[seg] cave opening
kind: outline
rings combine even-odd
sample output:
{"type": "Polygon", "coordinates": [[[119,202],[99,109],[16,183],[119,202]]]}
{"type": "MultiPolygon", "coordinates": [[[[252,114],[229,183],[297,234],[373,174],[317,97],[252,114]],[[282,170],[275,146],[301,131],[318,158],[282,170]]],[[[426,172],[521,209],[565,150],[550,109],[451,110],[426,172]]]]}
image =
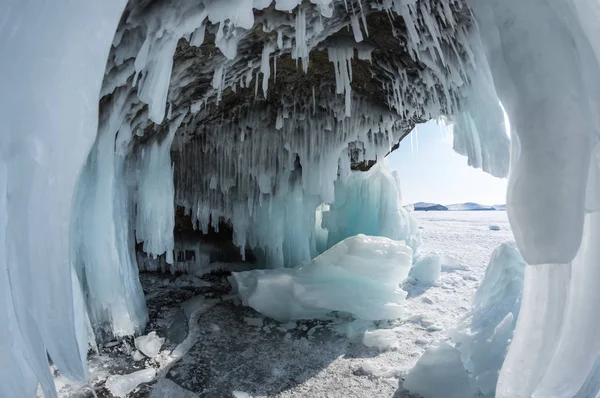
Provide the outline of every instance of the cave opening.
{"type": "MultiPolygon", "coordinates": [[[[407,292],[398,289],[414,263],[461,273],[460,265],[447,258],[415,258],[419,230],[401,204],[397,178],[384,159],[418,123],[440,118],[454,124],[454,149],[472,165],[501,178],[509,173],[508,216],[517,244],[502,246],[490,259],[490,276],[523,276],[523,305],[496,319],[489,340],[499,352],[481,359],[474,353],[493,352],[464,333],[453,334],[454,346],[432,345],[431,355],[448,360],[473,392],[501,397],[594,396],[598,391],[596,326],[593,315],[598,298],[595,238],[597,231],[599,61],[597,4],[592,0],[549,3],[536,0],[248,1],[111,0],[104,2],[9,0],[0,7],[6,17],[0,27],[5,60],[0,62],[0,111],[5,122],[0,127],[0,332],[3,369],[0,391],[5,396],[33,396],[39,384],[45,397],[81,392],[93,386],[116,396],[198,392],[246,397],[249,393],[283,396],[290,391],[353,391],[356,380],[367,384],[370,396],[408,394],[399,384],[405,371],[351,363],[382,348],[392,363],[404,363],[390,329],[416,326],[431,333],[439,332],[426,316],[401,318],[399,310],[407,292]],[[98,349],[124,360],[98,378],[106,357],[86,354],[100,342],[98,349]],[[352,376],[339,385],[327,370],[343,355],[348,357],[341,373],[352,376]],[[510,142],[505,133],[500,98],[515,130],[510,142]],[[321,335],[322,351],[310,350],[312,335],[321,335]],[[491,265],[514,263],[524,275],[491,265]],[[259,363],[251,369],[238,366],[239,357],[259,363]],[[83,382],[61,386],[61,376],[83,382]],[[184,369],[196,368],[194,386],[184,369]],[[298,324],[295,313],[310,320],[298,324]],[[361,266],[371,259],[370,274],[361,266]],[[349,337],[341,344],[335,333],[349,337]],[[354,315],[352,323],[339,313],[354,315]]],[[[432,384],[421,378],[415,369],[411,392],[432,384]]],[[[487,310],[494,300],[481,292],[476,304],[487,310]]],[[[496,278],[505,282],[502,293],[519,290],[510,278],[496,278]]],[[[411,297],[433,300],[412,289],[411,297]]]]}

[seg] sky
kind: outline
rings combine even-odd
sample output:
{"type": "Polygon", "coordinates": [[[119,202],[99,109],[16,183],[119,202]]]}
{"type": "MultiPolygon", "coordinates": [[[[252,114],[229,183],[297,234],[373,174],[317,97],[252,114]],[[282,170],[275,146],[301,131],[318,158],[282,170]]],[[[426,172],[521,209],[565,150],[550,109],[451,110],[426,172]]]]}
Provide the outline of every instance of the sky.
{"type": "Polygon", "coordinates": [[[504,204],[507,185],[507,180],[497,178],[467,165],[467,158],[454,152],[452,148],[452,133],[450,128],[439,126],[434,120],[421,125],[401,142],[399,148],[387,157],[392,170],[397,170],[399,174],[404,205],[419,202],[427,202],[438,203],[442,205],[469,202],[474,202],[485,205],[504,204]]]}

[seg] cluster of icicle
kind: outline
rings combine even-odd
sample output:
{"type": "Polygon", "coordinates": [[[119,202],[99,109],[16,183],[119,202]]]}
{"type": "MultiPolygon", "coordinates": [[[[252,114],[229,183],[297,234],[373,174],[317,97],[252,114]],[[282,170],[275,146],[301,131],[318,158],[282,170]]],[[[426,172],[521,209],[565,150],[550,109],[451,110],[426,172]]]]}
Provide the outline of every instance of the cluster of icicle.
{"type": "MultiPolygon", "coordinates": [[[[469,76],[481,75],[486,96],[471,102],[477,106],[460,112],[462,122],[455,130],[458,151],[468,155],[471,163],[497,175],[506,175],[508,142],[502,127],[502,113],[485,67],[472,74],[481,52],[475,52],[464,26],[456,22],[452,10],[465,6],[459,0],[414,2],[403,0],[380,4],[324,2],[309,5],[294,1],[259,2],[181,1],[176,6],[159,2],[145,8],[127,10],[114,39],[102,91],[102,116],[97,140],[79,185],[74,238],[77,268],[86,289],[93,325],[109,324],[116,335],[130,334],[144,324],[143,297],[136,277],[133,235],[144,244],[144,251],[155,257],[165,253],[167,263],[173,263],[173,201],[184,207],[203,231],[225,219],[234,226],[234,240],[244,255],[246,246],[260,250],[268,266],[296,265],[317,255],[314,226],[316,206],[334,201],[334,183],[339,176],[349,173],[348,144],[362,142],[364,159],[381,159],[410,127],[408,120],[458,113],[460,102],[469,103],[469,76]],[[335,71],[335,92],[313,89],[310,98],[282,98],[282,108],[271,109],[263,103],[249,104],[230,111],[232,118],[207,122],[208,104],[220,101],[224,91],[254,87],[257,98],[261,73],[263,96],[267,95],[268,83],[277,78],[277,57],[288,52],[307,72],[310,50],[319,47],[325,38],[345,26],[353,30],[355,41],[328,41],[325,48],[335,71]],[[387,63],[382,66],[389,74],[378,78],[390,93],[388,110],[378,109],[351,92],[353,56],[370,61],[372,47],[362,42],[368,33],[365,14],[377,9],[401,16],[407,25],[409,55],[425,66],[420,78],[409,77],[399,65],[387,63]],[[192,46],[202,46],[207,33],[215,34],[215,46],[223,53],[191,68],[193,60],[173,64],[173,55],[182,37],[192,46]],[[187,87],[199,76],[213,76],[209,89],[192,101],[187,87]],[[258,23],[264,31],[263,51],[254,57],[246,54],[258,23]],[[169,149],[172,141],[176,155],[172,171],[169,149]],[[487,118],[477,117],[482,104],[486,105],[487,118]],[[97,269],[112,270],[96,278],[97,269]],[[278,115],[274,126],[271,119],[274,111],[278,115]],[[114,153],[108,147],[115,140],[114,153]],[[253,10],[263,10],[255,18],[253,10]]],[[[144,262],[143,269],[154,267],[144,262]]]]}

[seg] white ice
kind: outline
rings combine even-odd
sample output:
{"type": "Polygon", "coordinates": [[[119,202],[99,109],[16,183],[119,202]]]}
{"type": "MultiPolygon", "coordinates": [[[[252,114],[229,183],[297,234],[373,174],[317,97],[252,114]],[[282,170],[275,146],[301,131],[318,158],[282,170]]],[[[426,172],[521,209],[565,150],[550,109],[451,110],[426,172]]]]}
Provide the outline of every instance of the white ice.
{"type": "Polygon", "coordinates": [[[105,385],[112,395],[119,398],[124,398],[137,387],[141,384],[151,382],[156,375],[156,370],[153,368],[147,368],[125,375],[111,375],[106,381],[105,385]]]}
{"type": "Polygon", "coordinates": [[[595,1],[546,2],[537,0],[497,0],[489,2],[469,1],[479,26],[496,89],[510,120],[512,136],[512,154],[507,203],[508,213],[518,246],[527,263],[523,301],[515,335],[498,381],[497,396],[501,398],[546,397],[570,397],[584,394],[597,395],[598,387],[591,387],[600,379],[595,369],[600,341],[597,332],[596,311],[599,301],[598,290],[586,281],[595,280],[598,258],[590,242],[594,239],[599,198],[596,194],[599,180],[595,151],[599,140],[600,72],[597,38],[597,21],[591,22],[600,10],[600,4],[595,1]]]}
{"type": "Polygon", "coordinates": [[[362,342],[365,346],[379,350],[381,352],[386,351],[396,346],[398,338],[396,334],[393,330],[387,329],[376,329],[378,330],[367,331],[364,333],[362,342]]]}
{"type": "Polygon", "coordinates": [[[79,282],[72,270],[69,238],[75,185],[95,137],[98,124],[98,102],[106,61],[118,22],[126,2],[122,0],[111,0],[95,3],[60,0],[44,3],[33,0],[7,0],[0,3],[0,46],[2,54],[0,65],[0,117],[3,122],[0,128],[0,289],[2,296],[0,300],[0,396],[11,397],[33,396],[39,382],[46,397],[55,397],[56,393],[48,365],[48,355],[60,371],[71,379],[84,380],[88,377],[86,362],[87,344],[86,315],[79,282]]]}
{"type": "Polygon", "coordinates": [[[157,356],[161,348],[165,341],[165,338],[160,338],[154,330],[147,335],[140,336],[135,339],[134,343],[136,348],[146,356],[149,358],[153,358],[157,356]]]}
{"type": "Polygon", "coordinates": [[[412,250],[402,242],[394,241],[387,238],[357,235],[339,243],[310,262],[291,269],[261,270],[233,273],[231,281],[244,304],[253,308],[262,314],[283,322],[296,319],[325,318],[334,311],[352,314],[359,319],[372,320],[391,319],[400,317],[403,311],[402,306],[406,293],[399,288],[399,284],[406,278],[412,261],[412,250]]]}
{"type": "Polygon", "coordinates": [[[440,256],[434,253],[430,253],[426,255],[418,257],[410,270],[409,275],[411,277],[421,284],[426,285],[431,285],[436,283],[440,278],[441,272],[442,260],[440,256]]]}

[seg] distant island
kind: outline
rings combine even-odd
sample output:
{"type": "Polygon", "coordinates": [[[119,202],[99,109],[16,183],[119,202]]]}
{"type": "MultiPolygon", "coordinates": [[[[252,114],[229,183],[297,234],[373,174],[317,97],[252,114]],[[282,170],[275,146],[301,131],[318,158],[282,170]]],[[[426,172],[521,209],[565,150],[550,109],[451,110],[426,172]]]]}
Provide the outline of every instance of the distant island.
{"type": "Polygon", "coordinates": [[[460,204],[440,205],[442,204],[423,202],[417,202],[412,205],[415,211],[506,211],[506,204],[500,205],[487,206],[472,202],[468,202],[460,204]]]}

